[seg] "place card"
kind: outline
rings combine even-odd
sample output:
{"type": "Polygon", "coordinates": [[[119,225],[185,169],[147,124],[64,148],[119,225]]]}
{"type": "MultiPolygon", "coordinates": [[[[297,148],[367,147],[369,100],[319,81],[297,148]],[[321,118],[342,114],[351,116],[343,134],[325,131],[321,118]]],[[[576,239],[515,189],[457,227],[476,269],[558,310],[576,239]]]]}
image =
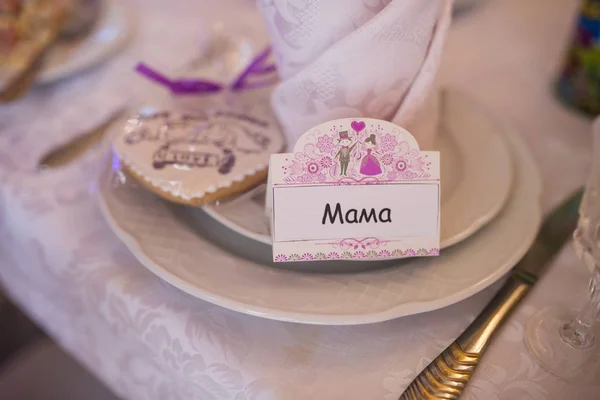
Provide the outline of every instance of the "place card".
{"type": "Polygon", "coordinates": [[[406,130],[390,122],[367,118],[355,119],[350,118],[330,121],[307,131],[297,142],[292,153],[275,154],[270,157],[267,207],[270,211],[274,262],[285,262],[350,259],[355,260],[396,258],[439,255],[440,219],[440,152],[421,151],[414,137],[406,130]]]}

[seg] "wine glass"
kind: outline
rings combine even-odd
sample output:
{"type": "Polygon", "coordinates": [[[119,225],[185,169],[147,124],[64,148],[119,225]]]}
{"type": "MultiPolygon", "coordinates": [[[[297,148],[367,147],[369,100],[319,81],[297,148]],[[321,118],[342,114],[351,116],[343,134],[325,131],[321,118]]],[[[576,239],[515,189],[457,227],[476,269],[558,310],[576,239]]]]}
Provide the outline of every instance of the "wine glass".
{"type": "Polygon", "coordinates": [[[528,323],[525,335],[525,342],[530,352],[544,368],[555,375],[564,379],[581,383],[594,380],[592,374],[600,372],[598,366],[592,366],[600,357],[597,357],[600,339],[594,336],[594,327],[600,312],[600,118],[594,125],[594,137],[592,169],[585,190],[579,211],[579,219],[577,228],[574,234],[574,241],[576,252],[579,258],[592,272],[589,287],[589,298],[577,314],[553,308],[548,308],[535,314],[528,323]]]}

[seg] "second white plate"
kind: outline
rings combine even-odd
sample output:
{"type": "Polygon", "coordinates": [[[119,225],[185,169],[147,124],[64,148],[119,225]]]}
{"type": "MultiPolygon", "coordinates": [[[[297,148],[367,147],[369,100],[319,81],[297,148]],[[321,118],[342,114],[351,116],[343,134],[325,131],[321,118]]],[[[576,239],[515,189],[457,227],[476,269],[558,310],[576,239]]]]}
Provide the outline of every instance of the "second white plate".
{"type": "MultiPolygon", "coordinates": [[[[441,229],[440,236],[441,248],[446,248],[463,240],[473,234],[497,215],[505,203],[510,191],[513,175],[510,152],[503,138],[507,133],[505,127],[470,99],[461,94],[446,90],[442,97],[442,110],[441,127],[438,142],[438,149],[441,153],[441,229]]],[[[228,202],[204,207],[204,211],[217,221],[238,234],[265,244],[271,245],[269,221],[265,214],[264,198],[265,198],[264,186],[228,202]]]]}

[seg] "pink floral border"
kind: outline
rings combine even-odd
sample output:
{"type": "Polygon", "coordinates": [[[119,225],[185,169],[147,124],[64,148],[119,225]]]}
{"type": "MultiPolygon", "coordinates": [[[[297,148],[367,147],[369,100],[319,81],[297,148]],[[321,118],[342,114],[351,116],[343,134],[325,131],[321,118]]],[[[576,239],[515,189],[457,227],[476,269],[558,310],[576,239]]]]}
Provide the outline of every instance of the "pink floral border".
{"type": "Polygon", "coordinates": [[[422,248],[420,249],[408,249],[404,250],[396,249],[392,251],[384,250],[379,251],[371,250],[365,252],[361,251],[349,252],[351,251],[333,252],[328,252],[306,253],[300,254],[296,253],[288,254],[277,254],[274,258],[274,262],[289,262],[310,261],[331,260],[335,260],[388,258],[399,258],[425,256],[438,256],[440,252],[440,248],[434,248],[428,249],[422,248]]]}
{"type": "Polygon", "coordinates": [[[401,133],[380,125],[356,121],[347,125],[334,125],[326,132],[315,130],[309,133],[294,153],[289,156],[281,167],[285,176],[283,180],[285,185],[327,184],[344,185],[375,184],[430,179],[431,162],[427,154],[421,152],[407,141],[402,139],[401,133]],[[344,143],[351,148],[347,171],[342,175],[340,149],[344,143]],[[341,138],[345,138],[347,142],[342,142],[341,138]],[[370,168],[365,166],[370,163],[370,168]]]}
{"type": "Polygon", "coordinates": [[[360,248],[364,250],[368,248],[375,249],[379,248],[381,246],[386,246],[388,243],[402,241],[400,240],[389,240],[381,239],[374,237],[367,237],[365,238],[345,238],[339,241],[331,242],[320,243],[316,243],[316,245],[329,245],[335,248],[339,247],[343,250],[356,250],[360,248]]]}

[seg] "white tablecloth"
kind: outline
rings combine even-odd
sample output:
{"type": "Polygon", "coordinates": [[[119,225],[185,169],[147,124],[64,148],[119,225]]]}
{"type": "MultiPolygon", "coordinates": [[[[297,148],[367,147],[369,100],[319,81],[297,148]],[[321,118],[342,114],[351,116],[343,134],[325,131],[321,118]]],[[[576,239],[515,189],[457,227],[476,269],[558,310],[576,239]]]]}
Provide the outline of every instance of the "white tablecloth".
{"type": "MultiPolygon", "coordinates": [[[[224,28],[261,35],[252,0],[207,1],[203,0],[176,1],[148,0],[131,4],[139,18],[138,34],[128,48],[113,60],[59,86],[38,87],[20,102],[0,108],[0,280],[11,298],[46,329],[48,333],[124,399],[286,399],[396,399],[417,373],[463,331],[493,293],[491,289],[453,306],[432,312],[367,326],[343,327],[308,326],[265,320],[232,312],[186,295],[158,279],[137,262],[106,225],[88,191],[89,181],[94,176],[100,155],[93,151],[67,167],[48,171],[36,171],[37,160],[50,149],[97,124],[127,99],[137,81],[130,69],[141,59],[161,69],[182,64],[182,57],[199,46],[202,29],[220,20],[224,28]]],[[[551,85],[577,5],[577,0],[492,0],[485,6],[456,20],[451,32],[442,80],[474,95],[526,137],[542,169],[545,186],[543,201],[545,211],[583,182],[590,158],[590,122],[561,107],[552,96],[551,85]]],[[[569,247],[505,326],[488,351],[464,397],[468,399],[597,399],[600,386],[572,386],[542,371],[522,344],[524,327],[533,312],[548,304],[578,305],[586,296],[588,274],[569,247]]]]}

